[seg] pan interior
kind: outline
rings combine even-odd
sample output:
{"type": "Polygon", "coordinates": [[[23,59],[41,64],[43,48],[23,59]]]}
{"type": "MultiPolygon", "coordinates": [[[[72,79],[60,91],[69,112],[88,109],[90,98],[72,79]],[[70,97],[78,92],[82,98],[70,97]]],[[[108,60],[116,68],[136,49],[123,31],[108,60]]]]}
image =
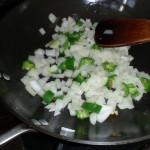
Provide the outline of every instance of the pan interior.
{"type": "MultiPolygon", "coordinates": [[[[33,54],[33,51],[39,47],[43,48],[46,42],[50,41],[53,30],[56,24],[52,24],[48,19],[50,11],[60,18],[71,16],[76,16],[83,18],[90,18],[93,22],[105,19],[120,18],[141,18],[150,19],[150,3],[148,0],[143,2],[131,0],[127,4],[119,1],[110,1],[112,0],[105,1],[75,0],[43,0],[27,0],[15,8],[7,15],[3,19],[0,24],[0,34],[1,38],[0,43],[1,52],[0,57],[0,73],[7,73],[10,77],[10,81],[5,80],[1,77],[0,82],[0,96],[3,100],[3,101],[12,112],[24,122],[45,133],[56,137],[76,142],[90,144],[96,144],[100,145],[105,144],[120,144],[142,140],[150,137],[150,105],[149,94],[145,95],[140,102],[137,102],[134,110],[122,110],[117,117],[111,116],[102,124],[97,123],[95,126],[91,125],[88,120],[79,120],[74,117],[70,117],[68,110],[63,110],[61,115],[55,117],[44,108],[40,98],[37,96],[33,97],[27,93],[23,85],[20,81],[20,78],[25,74],[21,69],[22,62],[26,59],[29,54],[33,54]],[[61,126],[75,130],[75,135],[66,134],[66,136],[61,136],[60,132],[61,126]],[[50,124],[47,126],[37,126],[33,124],[31,120],[33,118],[37,120],[45,119],[50,124]],[[42,26],[46,31],[46,35],[42,36],[38,31],[42,26]],[[145,12],[142,11],[145,6],[145,12]]],[[[133,66],[150,74],[150,67],[147,66],[150,64],[150,58],[149,60],[150,53],[149,49],[150,43],[133,46],[130,50],[130,52],[135,58],[132,63],[133,66]]]]}

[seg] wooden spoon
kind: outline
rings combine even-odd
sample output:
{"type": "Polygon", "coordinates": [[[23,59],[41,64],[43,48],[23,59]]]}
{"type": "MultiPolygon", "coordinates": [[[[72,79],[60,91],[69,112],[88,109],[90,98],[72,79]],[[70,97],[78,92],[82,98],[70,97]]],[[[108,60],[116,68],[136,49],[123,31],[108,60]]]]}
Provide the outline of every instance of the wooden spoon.
{"type": "Polygon", "coordinates": [[[150,20],[138,19],[119,19],[115,20],[108,20],[100,21],[97,26],[96,28],[95,35],[95,41],[99,46],[104,47],[117,47],[122,46],[133,45],[148,42],[150,41],[150,20]]]}

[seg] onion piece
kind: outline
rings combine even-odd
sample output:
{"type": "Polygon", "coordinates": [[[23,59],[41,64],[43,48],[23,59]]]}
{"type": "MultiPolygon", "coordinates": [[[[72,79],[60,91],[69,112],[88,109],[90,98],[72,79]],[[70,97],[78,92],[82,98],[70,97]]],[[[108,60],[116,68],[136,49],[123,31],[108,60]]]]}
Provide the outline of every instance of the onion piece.
{"type": "Polygon", "coordinates": [[[42,28],[40,28],[39,31],[41,34],[41,35],[45,35],[46,33],[46,31],[42,28]]]}
{"type": "Polygon", "coordinates": [[[97,116],[97,121],[101,123],[105,121],[109,116],[113,110],[114,108],[111,106],[106,105],[102,105],[102,108],[100,112],[97,116]]]}
{"type": "Polygon", "coordinates": [[[54,23],[56,22],[57,18],[53,13],[50,13],[48,17],[51,22],[54,23]]]}

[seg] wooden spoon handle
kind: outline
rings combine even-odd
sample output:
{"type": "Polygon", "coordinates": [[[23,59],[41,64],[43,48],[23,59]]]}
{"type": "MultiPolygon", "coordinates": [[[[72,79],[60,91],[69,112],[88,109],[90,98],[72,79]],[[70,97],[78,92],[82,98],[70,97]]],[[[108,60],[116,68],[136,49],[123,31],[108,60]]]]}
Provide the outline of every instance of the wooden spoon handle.
{"type": "Polygon", "coordinates": [[[146,42],[150,41],[150,20],[136,19],[120,19],[116,20],[106,20],[99,22],[99,23],[96,28],[95,35],[95,42],[99,45],[105,47],[115,47],[119,46],[132,45],[146,42]],[[105,32],[108,31],[109,31],[109,34],[105,32]],[[111,30],[112,32],[111,34],[110,32],[111,30]]]}

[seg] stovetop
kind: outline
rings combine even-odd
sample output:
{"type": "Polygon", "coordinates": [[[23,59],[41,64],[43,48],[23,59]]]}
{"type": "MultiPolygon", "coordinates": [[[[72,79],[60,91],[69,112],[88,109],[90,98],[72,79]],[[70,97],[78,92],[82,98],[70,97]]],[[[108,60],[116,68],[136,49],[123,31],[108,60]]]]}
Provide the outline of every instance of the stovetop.
{"type": "MultiPolygon", "coordinates": [[[[132,144],[128,145],[118,146],[93,146],[78,144],[67,142],[60,140],[54,138],[41,133],[29,133],[23,135],[8,143],[0,148],[0,150],[35,150],[33,149],[40,150],[86,150],[132,150],[150,150],[150,140],[145,141],[132,144]]],[[[2,103],[0,103],[0,134],[4,133],[5,132],[18,124],[22,122],[12,115],[2,103]]],[[[0,19],[6,14],[8,13],[10,9],[11,9],[23,0],[0,0],[0,19]]]]}

